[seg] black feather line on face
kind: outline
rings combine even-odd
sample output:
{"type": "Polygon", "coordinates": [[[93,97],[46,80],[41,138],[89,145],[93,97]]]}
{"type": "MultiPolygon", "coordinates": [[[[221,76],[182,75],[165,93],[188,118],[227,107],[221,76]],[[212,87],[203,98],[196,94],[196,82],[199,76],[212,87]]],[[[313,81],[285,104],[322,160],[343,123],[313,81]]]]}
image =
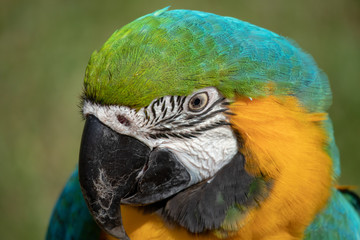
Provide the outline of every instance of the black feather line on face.
{"type": "Polygon", "coordinates": [[[220,109],[212,112],[211,113],[199,118],[199,121],[203,121],[216,115],[219,113],[227,111],[229,109],[220,109]]]}
{"type": "Polygon", "coordinates": [[[145,107],[144,112],[146,120],[145,124],[149,124],[148,123],[150,119],[150,118],[148,114],[147,107],[145,107]]]}
{"type": "Polygon", "coordinates": [[[260,177],[253,176],[246,172],[245,167],[245,158],[240,152],[234,156],[231,162],[218,171],[212,179],[204,181],[184,190],[172,197],[163,201],[147,206],[143,207],[145,212],[157,212],[167,223],[175,225],[180,225],[192,233],[202,233],[214,230],[219,230],[223,232],[227,232],[231,230],[222,228],[228,225],[236,226],[238,220],[246,214],[252,207],[257,207],[259,202],[266,198],[272,183],[267,183],[260,177]],[[234,208],[238,217],[232,218],[227,217],[228,211],[234,211],[234,208]]]}
{"type": "Polygon", "coordinates": [[[154,126],[157,126],[161,124],[168,124],[173,122],[177,120],[175,119],[180,116],[180,113],[176,113],[178,114],[174,114],[174,115],[167,118],[161,120],[155,123],[154,126]]]}
{"type": "Polygon", "coordinates": [[[174,96],[171,96],[170,99],[171,107],[171,111],[173,111],[175,106],[174,100],[174,96]]]}
{"type": "Polygon", "coordinates": [[[181,103],[179,104],[180,106],[178,112],[178,113],[182,112],[184,108],[184,104],[186,99],[186,96],[183,96],[181,100],[181,103]]]}
{"type": "MultiPolygon", "coordinates": [[[[188,96],[170,96],[171,111],[177,108],[177,112],[166,118],[168,112],[168,108],[166,105],[167,100],[163,97],[159,98],[143,109],[145,116],[143,126],[148,126],[155,132],[153,132],[147,136],[153,139],[174,137],[178,138],[187,139],[193,138],[201,134],[205,131],[226,125],[232,125],[225,121],[217,121],[204,126],[196,126],[211,118],[222,112],[228,113],[228,108],[222,108],[212,112],[210,111],[219,104],[226,105],[225,98],[222,97],[213,102],[211,106],[207,107],[205,111],[195,114],[188,115],[185,120],[190,120],[189,123],[184,124],[184,120],[179,120],[183,113],[184,107],[187,97],[188,96]],[[173,132],[187,128],[194,128],[189,132],[173,132]],[[158,127],[156,126],[170,124],[174,127],[158,127]],[[161,108],[157,116],[156,106],[159,107],[161,104],[161,108]]],[[[88,101],[94,104],[99,104],[94,102],[83,94],[81,95],[81,99],[79,107],[81,112],[85,102],[88,101]]]]}
{"type": "Polygon", "coordinates": [[[208,106],[208,109],[200,114],[189,115],[186,119],[189,120],[187,119],[192,119],[198,117],[200,115],[204,115],[208,113],[210,111],[217,105],[225,100],[225,98],[219,98],[218,100],[213,103],[209,108],[208,106]]]}
{"type": "Polygon", "coordinates": [[[151,109],[153,116],[153,120],[156,118],[156,114],[155,107],[154,108],[155,103],[151,105],[151,109]]]}
{"type": "Polygon", "coordinates": [[[166,103],[166,101],[164,101],[161,109],[162,113],[165,109],[166,103]]]}
{"type": "MultiPolygon", "coordinates": [[[[149,136],[154,139],[160,138],[163,133],[167,134],[168,136],[172,137],[176,135],[179,138],[192,138],[200,134],[205,131],[209,130],[225,125],[232,125],[225,121],[219,121],[203,126],[196,128],[196,127],[202,123],[206,120],[216,116],[217,114],[228,111],[228,108],[222,108],[212,112],[213,108],[220,104],[223,104],[226,99],[222,97],[217,100],[209,107],[204,111],[198,114],[193,114],[186,116],[185,121],[189,119],[189,122],[184,124],[184,120],[180,121],[176,121],[177,118],[181,116],[186,97],[175,96],[177,98],[176,103],[178,107],[178,111],[173,115],[169,117],[165,118],[167,112],[167,108],[163,105],[161,109],[162,115],[151,121],[151,125],[154,122],[152,130],[156,132],[149,136]],[[178,131],[184,129],[192,128],[193,127],[196,129],[192,129],[190,133],[178,133],[174,135],[174,131],[178,131]],[[162,124],[170,124],[170,123],[174,126],[170,128],[168,127],[156,127],[162,124]]],[[[174,96],[171,96],[170,99],[170,103],[173,103],[175,106],[174,100],[174,96]]],[[[155,100],[151,107],[158,102],[155,100]]]]}
{"type": "Polygon", "coordinates": [[[176,99],[177,105],[180,105],[181,97],[180,96],[176,96],[176,99]]]}
{"type": "MultiPolygon", "coordinates": [[[[203,132],[210,130],[226,125],[231,125],[231,124],[225,121],[219,121],[212,124],[200,127],[201,128],[195,128],[192,132],[188,133],[181,133],[183,132],[174,133],[173,130],[178,130],[178,128],[174,129],[164,128],[160,128],[152,129],[160,132],[165,132],[163,133],[161,133],[149,134],[149,137],[153,139],[157,139],[162,137],[163,135],[164,134],[174,137],[179,138],[188,138],[188,139],[196,137],[196,136],[201,134],[203,132]]],[[[183,125],[183,127],[189,127],[194,126],[190,124],[188,125],[183,125]]]]}
{"type": "Polygon", "coordinates": [[[167,111],[167,107],[163,113],[162,118],[161,116],[162,120],[166,115],[167,111]]]}

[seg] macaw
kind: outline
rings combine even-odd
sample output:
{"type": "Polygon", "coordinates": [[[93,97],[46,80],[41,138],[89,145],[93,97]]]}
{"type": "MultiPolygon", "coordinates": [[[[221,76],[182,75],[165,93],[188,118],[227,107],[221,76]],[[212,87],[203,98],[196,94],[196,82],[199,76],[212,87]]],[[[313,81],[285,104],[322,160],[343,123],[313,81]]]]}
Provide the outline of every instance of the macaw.
{"type": "Polygon", "coordinates": [[[326,75],[318,68],[313,58],[292,41],[267,30],[237,19],[198,11],[184,10],[169,10],[165,8],[137,19],[114,33],[100,50],[93,53],[86,69],[81,107],[85,123],[80,150],[78,167],[68,181],[54,209],[47,233],[46,240],[63,239],[87,240],[110,239],[134,240],[159,239],[165,240],[208,239],[260,239],[264,240],[281,239],[360,239],[359,197],[347,188],[337,188],[337,179],[340,173],[339,156],[334,138],[332,124],[327,112],[331,102],[331,92],[326,75]]]}

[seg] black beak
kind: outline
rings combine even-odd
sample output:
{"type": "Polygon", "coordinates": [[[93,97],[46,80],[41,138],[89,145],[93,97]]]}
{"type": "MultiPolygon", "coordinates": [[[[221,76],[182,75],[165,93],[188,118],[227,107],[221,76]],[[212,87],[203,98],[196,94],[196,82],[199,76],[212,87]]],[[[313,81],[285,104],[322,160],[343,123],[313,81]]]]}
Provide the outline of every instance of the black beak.
{"type": "Polygon", "coordinates": [[[120,239],[129,239],[123,227],[120,209],[120,203],[139,205],[150,204],[167,198],[189,186],[190,180],[190,175],[181,163],[177,160],[175,155],[166,149],[155,149],[151,150],[147,145],[132,137],[120,134],[114,131],[100,122],[96,117],[89,115],[86,121],[83,133],[80,151],[79,164],[79,178],[83,194],[89,209],[96,222],[102,228],[108,233],[120,239]]]}

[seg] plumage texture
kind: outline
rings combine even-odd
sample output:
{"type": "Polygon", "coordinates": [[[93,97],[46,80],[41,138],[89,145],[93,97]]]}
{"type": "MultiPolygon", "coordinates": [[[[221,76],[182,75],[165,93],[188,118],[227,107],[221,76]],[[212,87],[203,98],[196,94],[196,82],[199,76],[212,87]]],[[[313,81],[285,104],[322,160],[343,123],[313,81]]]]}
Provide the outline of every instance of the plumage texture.
{"type": "MultiPolygon", "coordinates": [[[[100,230],[89,213],[81,194],[81,190],[78,181],[77,168],[68,181],[56,205],[50,222],[46,240],[66,240],[70,239],[75,240],[99,240],[100,230]]],[[[326,208],[319,213],[311,225],[306,230],[304,240],[319,240],[323,239],[330,240],[353,240],[360,239],[359,235],[354,235],[360,225],[359,216],[355,214],[351,205],[337,190],[333,190],[331,201],[327,204],[326,208]]],[[[132,234],[133,239],[141,239],[145,232],[147,236],[156,238],[162,236],[164,240],[182,240],[193,239],[193,236],[180,229],[165,229],[160,217],[154,214],[146,216],[142,212],[130,207],[123,206],[122,211],[127,221],[125,221],[125,227],[128,233],[132,234]],[[131,224],[131,222],[136,222],[143,227],[139,228],[138,225],[131,224]],[[164,238],[164,233],[169,231],[168,238],[164,238]]],[[[198,236],[198,240],[202,240],[218,239],[215,235],[207,235],[203,237],[198,236]]],[[[109,236],[102,235],[108,239],[116,239],[109,236]]],[[[237,238],[229,238],[233,240],[237,238]]]]}
{"type": "Polygon", "coordinates": [[[261,208],[252,210],[247,225],[239,231],[251,232],[253,236],[266,235],[288,233],[295,237],[301,238],[303,232],[318,212],[322,209],[330,195],[330,191],[332,183],[332,160],[324,150],[327,137],[325,129],[319,127],[328,116],[324,113],[309,113],[299,104],[297,99],[293,96],[279,97],[270,96],[266,98],[250,100],[246,98],[239,98],[229,107],[231,111],[238,114],[231,116],[231,123],[242,135],[244,144],[240,150],[245,156],[248,171],[256,175],[263,175],[275,182],[268,198],[261,203],[261,208]]]}
{"type": "MultiPolygon", "coordinates": [[[[267,239],[360,239],[356,232],[360,227],[360,218],[350,203],[355,200],[348,195],[344,195],[333,187],[340,172],[339,155],[334,139],[331,121],[326,112],[331,103],[331,92],[326,76],[317,66],[312,57],[300,49],[294,42],[267,30],[233,18],[195,11],[162,9],[138,19],[116,31],[99,51],[92,54],[85,76],[83,98],[101,105],[121,105],[137,109],[147,106],[152,100],[165,96],[184,96],[202,88],[211,86],[215,87],[227,98],[233,101],[229,108],[233,114],[229,118],[233,128],[241,136],[239,150],[245,157],[247,170],[255,176],[274,181],[269,197],[262,201],[259,208],[244,209],[240,221],[235,208],[229,208],[227,220],[223,222],[222,231],[214,231],[196,235],[196,239],[216,239],[227,236],[231,239],[267,239]]],[[[97,239],[99,230],[88,213],[85,203],[80,199],[81,193],[75,171],[60,197],[53,214],[47,239],[97,239]],[[93,231],[95,238],[78,234],[73,228],[93,231]],[[61,231],[66,231],[65,238],[58,237],[61,231]]],[[[195,238],[183,228],[168,225],[156,214],[144,215],[133,207],[121,206],[125,230],[132,240],[148,238],[153,239],[185,240],[195,238]]],[[[112,237],[103,235],[107,240],[112,237]]]]}
{"type": "Polygon", "coordinates": [[[67,182],[55,206],[49,223],[49,227],[46,236],[45,240],[98,240],[100,235],[100,230],[90,214],[83,197],[80,187],[78,174],[78,170],[76,169],[67,182]]]}
{"type": "Polygon", "coordinates": [[[92,54],[86,73],[85,82],[85,96],[99,103],[124,105],[137,108],[147,106],[153,99],[167,95],[187,95],[197,89],[209,86],[213,86],[219,89],[224,96],[232,98],[234,94],[251,97],[264,96],[272,92],[285,95],[291,94],[296,96],[311,112],[324,112],[331,103],[331,93],[326,76],[318,68],[311,56],[303,52],[294,42],[267,30],[237,19],[197,11],[179,10],[167,11],[163,9],[142,17],[128,24],[113,34],[100,51],[92,54]],[[277,83],[269,89],[269,83],[277,83]]]}
{"type": "MultiPolygon", "coordinates": [[[[242,96],[254,98],[272,95],[290,95],[295,96],[308,112],[325,112],[331,104],[332,97],[330,87],[326,75],[319,69],[311,56],[299,48],[295,42],[265,29],[231,17],[224,17],[209,13],[185,10],[173,10],[168,12],[166,8],[142,17],[128,24],[115,32],[98,52],[93,53],[88,65],[84,82],[84,97],[98,103],[120,105],[138,108],[148,105],[153,99],[168,95],[189,95],[192,91],[205,87],[214,86],[226,97],[242,96]]],[[[329,137],[328,150],[333,160],[335,177],[340,175],[340,168],[338,151],[334,141],[332,126],[329,118],[326,126],[329,137]]]]}
{"type": "Polygon", "coordinates": [[[342,193],[336,190],[333,190],[331,199],[324,210],[319,214],[317,216],[311,225],[307,229],[305,233],[305,239],[310,240],[317,240],[321,239],[332,240],[342,239],[351,240],[356,240],[360,239],[360,230],[359,232],[360,223],[359,214],[355,212],[353,206],[349,202],[343,195],[342,193]]]}

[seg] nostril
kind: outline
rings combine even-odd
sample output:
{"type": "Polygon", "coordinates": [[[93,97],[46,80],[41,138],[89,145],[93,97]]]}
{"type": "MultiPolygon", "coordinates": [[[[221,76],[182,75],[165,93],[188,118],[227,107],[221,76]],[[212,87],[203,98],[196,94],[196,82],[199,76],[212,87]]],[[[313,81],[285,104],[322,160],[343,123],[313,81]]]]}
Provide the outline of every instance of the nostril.
{"type": "Polygon", "coordinates": [[[120,123],[126,126],[130,126],[131,125],[130,122],[125,116],[121,115],[117,115],[117,119],[119,122],[120,123]]]}

